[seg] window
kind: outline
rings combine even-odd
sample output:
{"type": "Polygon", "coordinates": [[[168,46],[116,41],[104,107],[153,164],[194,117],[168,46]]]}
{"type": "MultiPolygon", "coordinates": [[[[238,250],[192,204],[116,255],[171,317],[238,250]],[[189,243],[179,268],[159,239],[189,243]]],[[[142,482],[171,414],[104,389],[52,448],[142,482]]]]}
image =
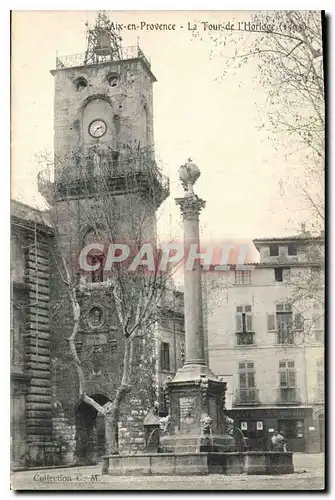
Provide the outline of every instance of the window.
{"type": "Polygon", "coordinates": [[[302,331],[303,329],[303,317],[301,313],[296,313],[294,317],[294,326],[296,331],[302,331]]]}
{"type": "Polygon", "coordinates": [[[267,317],[267,321],[268,331],[276,331],[276,319],[275,314],[268,314],[267,317]]]}
{"type": "Polygon", "coordinates": [[[290,388],[296,388],[296,376],[295,365],[294,361],[280,361],[279,364],[279,379],[280,387],[281,389],[290,388]]]}
{"type": "Polygon", "coordinates": [[[292,312],[292,305],[289,303],[281,303],[276,305],[276,311],[279,312],[292,312]]]}
{"type": "Polygon", "coordinates": [[[169,371],[170,369],[170,362],[169,343],[161,342],[161,370],[169,371]]]}
{"type": "Polygon", "coordinates": [[[279,282],[288,281],[290,277],[290,268],[276,268],[274,269],[275,277],[275,281],[279,282]]]}
{"type": "Polygon", "coordinates": [[[111,87],[117,87],[119,82],[119,75],[116,73],[109,73],[107,77],[108,82],[111,87]]]}
{"type": "Polygon", "coordinates": [[[292,308],[291,304],[278,304],[276,307],[277,315],[276,313],[277,319],[278,341],[279,344],[293,344],[293,333],[292,312],[292,308]]]}
{"type": "Polygon", "coordinates": [[[236,284],[240,284],[251,283],[251,272],[250,270],[246,270],[240,271],[242,270],[236,270],[235,273],[235,282],[236,284]]]}
{"type": "Polygon", "coordinates": [[[236,311],[236,325],[237,345],[248,345],[253,344],[253,328],[252,307],[250,306],[237,306],[236,311]]]}
{"type": "Polygon", "coordinates": [[[279,248],[277,244],[270,244],[269,248],[270,252],[270,256],[278,256],[279,254],[279,248]]]}
{"type": "Polygon", "coordinates": [[[289,244],[288,247],[288,255],[292,256],[296,256],[297,254],[297,246],[294,244],[289,244]]]}
{"type": "Polygon", "coordinates": [[[249,362],[239,362],[239,388],[242,389],[254,389],[255,387],[255,373],[254,364],[255,363],[247,361],[249,362]]]}
{"type": "Polygon", "coordinates": [[[298,435],[303,433],[303,421],[290,419],[291,420],[287,419],[288,420],[278,420],[278,428],[280,433],[287,439],[296,439],[300,436],[298,435]]]}
{"type": "Polygon", "coordinates": [[[275,281],[279,281],[282,282],[283,280],[282,268],[276,268],[274,269],[275,277],[275,281]]]}
{"type": "Polygon", "coordinates": [[[235,404],[255,404],[258,400],[258,391],[255,386],[255,374],[254,363],[249,361],[239,362],[238,366],[239,368],[239,388],[236,392],[235,404]]]}
{"type": "Polygon", "coordinates": [[[279,381],[278,400],[278,404],[298,403],[299,398],[298,395],[298,390],[296,386],[296,374],[294,361],[279,361],[279,381]]]}
{"type": "Polygon", "coordinates": [[[77,91],[81,91],[82,89],[86,88],[88,84],[87,80],[83,77],[79,77],[73,82],[75,87],[77,91]]]}

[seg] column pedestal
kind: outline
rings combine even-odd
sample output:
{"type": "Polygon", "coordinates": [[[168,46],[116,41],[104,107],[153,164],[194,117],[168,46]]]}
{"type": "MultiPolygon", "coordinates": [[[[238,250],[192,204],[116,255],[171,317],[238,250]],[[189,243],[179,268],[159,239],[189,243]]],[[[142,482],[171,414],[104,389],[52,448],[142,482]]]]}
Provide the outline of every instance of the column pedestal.
{"type": "Polygon", "coordinates": [[[174,379],[167,382],[164,389],[169,411],[168,425],[165,433],[161,435],[160,443],[162,452],[183,453],[216,452],[226,452],[235,450],[235,439],[226,433],[226,425],[224,415],[226,383],[216,377],[206,365],[185,365],[177,373],[174,379]]]}
{"type": "Polygon", "coordinates": [[[199,222],[199,214],[205,205],[205,201],[198,197],[193,190],[193,186],[200,175],[198,167],[190,160],[180,168],[180,178],[186,191],[184,198],[177,198],[175,202],[179,205],[183,217],[184,235],[184,303],[185,325],[186,357],[184,366],[178,370],[173,380],[167,381],[165,388],[166,401],[169,409],[169,415],[165,432],[161,437],[161,451],[177,453],[225,452],[235,451],[235,439],[226,433],[226,424],[224,416],[226,383],[214,375],[205,362],[204,346],[201,274],[201,266],[198,256],[200,251],[199,222]]]}

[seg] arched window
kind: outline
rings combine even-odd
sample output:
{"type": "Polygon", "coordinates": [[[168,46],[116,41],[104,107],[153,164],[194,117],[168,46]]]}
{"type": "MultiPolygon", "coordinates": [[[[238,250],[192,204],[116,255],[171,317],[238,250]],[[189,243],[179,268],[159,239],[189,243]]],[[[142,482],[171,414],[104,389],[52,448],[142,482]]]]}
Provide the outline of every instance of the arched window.
{"type": "Polygon", "coordinates": [[[88,83],[86,79],[83,77],[79,77],[75,79],[73,83],[77,91],[80,91],[87,87],[88,83]]]}
{"type": "Polygon", "coordinates": [[[110,87],[117,87],[119,84],[119,76],[118,74],[113,72],[114,73],[109,73],[107,76],[108,84],[109,82],[110,87]]]}

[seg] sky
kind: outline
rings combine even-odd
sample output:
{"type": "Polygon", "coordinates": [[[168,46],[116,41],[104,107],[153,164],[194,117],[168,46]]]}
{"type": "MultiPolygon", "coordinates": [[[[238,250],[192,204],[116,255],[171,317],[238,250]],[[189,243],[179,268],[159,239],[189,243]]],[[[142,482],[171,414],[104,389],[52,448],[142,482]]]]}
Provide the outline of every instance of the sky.
{"type": "MultiPolygon", "coordinates": [[[[259,130],[260,118],[266,116],[266,91],[259,82],[256,62],[252,62],[220,78],[225,68],[225,57],[231,57],[234,47],[228,44],[221,55],[216,52],[212,57],[213,41],[203,29],[203,20],[212,23],[224,23],[250,20],[250,12],[209,11],[170,11],[122,12],[108,13],[111,20],[121,23],[176,23],[176,31],[155,31],[147,30],[122,32],[124,46],[139,44],[151,61],[151,68],[158,81],[154,85],[154,131],[156,156],[163,164],[163,170],[170,178],[170,195],[157,214],[160,239],[180,238],[182,229],[180,212],[173,199],[183,193],[178,177],[178,169],[190,156],[201,170],[201,176],[195,187],[195,192],[207,202],[201,216],[201,236],[204,240],[247,239],[295,234],[308,215],[303,209],[298,196],[287,182],[293,171],[304,171],[293,157],[288,164],[284,157],[288,145],[283,142],[281,151],[275,150],[269,130],[259,130]],[[199,36],[195,38],[188,27],[197,24],[199,36]]],[[[50,70],[55,68],[56,51],[60,56],[85,52],[86,45],[86,22],[93,23],[96,15],[95,11],[15,11],[12,20],[11,157],[11,197],[26,203],[43,207],[43,200],[37,190],[36,175],[44,167],[37,158],[41,152],[53,150],[53,115],[54,83],[50,70]]]]}

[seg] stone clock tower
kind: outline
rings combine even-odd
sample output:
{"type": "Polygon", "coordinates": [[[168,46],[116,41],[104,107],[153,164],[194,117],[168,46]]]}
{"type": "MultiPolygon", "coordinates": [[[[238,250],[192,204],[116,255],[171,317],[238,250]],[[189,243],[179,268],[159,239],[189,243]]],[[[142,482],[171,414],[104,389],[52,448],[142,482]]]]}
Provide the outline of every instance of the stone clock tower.
{"type": "MultiPolygon", "coordinates": [[[[78,256],[84,245],[97,237],[97,232],[106,226],[113,231],[113,240],[120,242],[131,239],[140,227],[142,240],[156,242],[156,210],[169,194],[168,182],[161,173],[155,161],[153,145],[153,84],[156,80],[151,70],[150,63],[139,46],[123,48],[119,38],[105,14],[100,13],[93,28],[87,28],[87,45],[85,54],[56,58],[56,69],[51,71],[55,81],[54,147],[55,157],[53,185],[47,185],[40,176],[40,191],[47,197],[52,195],[52,214],[56,228],[57,243],[51,253],[55,256],[51,274],[51,343],[53,402],[54,407],[53,428],[55,442],[67,452],[68,462],[93,463],[104,453],[104,428],[96,411],[91,407],[79,401],[78,375],[70,354],[68,339],[73,329],[73,313],[59,262],[60,252],[75,283],[80,289],[81,322],[76,341],[77,352],[81,356],[85,377],[86,393],[101,405],[113,400],[122,373],[123,341],[112,297],[105,286],[107,276],[101,271],[83,276],[78,266],[78,256]]],[[[142,429],[143,413],[154,401],[152,378],[148,358],[154,363],[153,342],[146,338],[145,345],[136,349],[133,390],[123,405],[119,427],[119,445],[128,450],[140,450],[144,443],[142,429]]]]}

